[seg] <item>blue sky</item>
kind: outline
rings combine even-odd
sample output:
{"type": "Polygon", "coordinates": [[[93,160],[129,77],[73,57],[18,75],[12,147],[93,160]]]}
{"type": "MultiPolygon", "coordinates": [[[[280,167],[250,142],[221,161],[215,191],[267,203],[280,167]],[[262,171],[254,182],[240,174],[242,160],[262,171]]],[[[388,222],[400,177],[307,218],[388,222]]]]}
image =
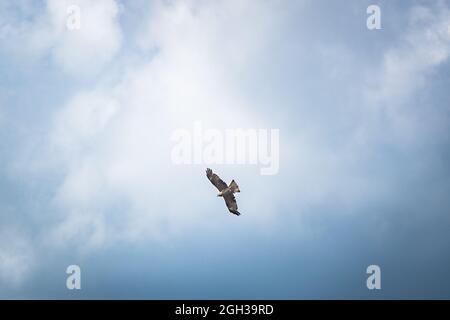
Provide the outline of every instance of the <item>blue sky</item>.
{"type": "Polygon", "coordinates": [[[194,299],[198,298],[309,299],[450,298],[450,266],[449,133],[450,3],[446,1],[148,1],[48,1],[2,1],[0,5],[0,298],[57,298],[194,299]],[[205,165],[174,165],[171,161],[171,133],[178,128],[191,128],[196,120],[211,128],[275,128],[280,130],[280,169],[277,175],[263,176],[255,165],[216,165],[212,168],[228,181],[235,178],[242,192],[237,196],[241,217],[231,216],[204,175],[205,165]],[[372,264],[381,266],[382,290],[369,291],[366,286],[366,267],[372,264]],[[82,290],[67,290],[65,268],[73,264],[81,266],[82,290]],[[366,8],[373,3],[381,8],[381,30],[368,30],[366,8]],[[74,3],[81,8],[81,29],[66,29],[67,7],[74,3]]]}

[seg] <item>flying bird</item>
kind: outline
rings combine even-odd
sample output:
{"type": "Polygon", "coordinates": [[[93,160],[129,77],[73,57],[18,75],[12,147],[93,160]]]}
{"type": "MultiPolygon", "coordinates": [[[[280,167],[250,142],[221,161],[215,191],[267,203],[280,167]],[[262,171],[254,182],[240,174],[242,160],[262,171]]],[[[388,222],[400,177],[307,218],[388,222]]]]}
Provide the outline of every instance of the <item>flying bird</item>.
{"type": "Polygon", "coordinates": [[[220,178],[217,174],[213,173],[211,169],[207,167],[206,173],[207,177],[215,187],[219,190],[218,197],[223,197],[225,201],[227,207],[230,212],[238,216],[241,214],[238,211],[237,203],[235,198],[234,193],[239,193],[240,191],[239,187],[236,182],[232,180],[229,186],[222,180],[220,178]]]}

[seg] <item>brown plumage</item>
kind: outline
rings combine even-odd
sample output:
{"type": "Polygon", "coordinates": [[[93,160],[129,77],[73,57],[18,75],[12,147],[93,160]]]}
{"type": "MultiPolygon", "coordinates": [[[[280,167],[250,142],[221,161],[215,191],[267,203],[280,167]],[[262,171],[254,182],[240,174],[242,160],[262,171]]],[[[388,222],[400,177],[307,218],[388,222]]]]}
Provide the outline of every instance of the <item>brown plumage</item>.
{"type": "Polygon", "coordinates": [[[206,174],[211,183],[219,190],[218,196],[224,197],[224,199],[227,207],[230,212],[234,214],[239,216],[240,214],[238,211],[237,203],[234,194],[240,192],[239,187],[236,182],[232,180],[229,186],[222,180],[221,180],[217,174],[213,173],[211,169],[207,167],[206,174]]]}

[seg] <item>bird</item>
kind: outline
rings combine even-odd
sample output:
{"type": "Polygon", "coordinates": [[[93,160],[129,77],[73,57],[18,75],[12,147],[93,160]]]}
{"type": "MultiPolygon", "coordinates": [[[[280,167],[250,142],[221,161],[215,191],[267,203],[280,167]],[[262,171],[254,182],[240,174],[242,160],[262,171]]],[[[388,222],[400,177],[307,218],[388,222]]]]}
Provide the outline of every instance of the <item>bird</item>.
{"type": "Polygon", "coordinates": [[[233,214],[238,216],[240,215],[234,193],[239,193],[240,191],[239,187],[236,182],[232,180],[229,186],[216,174],[209,168],[207,168],[206,173],[207,177],[211,182],[219,191],[217,195],[219,197],[223,197],[226,205],[229,211],[233,214]]]}

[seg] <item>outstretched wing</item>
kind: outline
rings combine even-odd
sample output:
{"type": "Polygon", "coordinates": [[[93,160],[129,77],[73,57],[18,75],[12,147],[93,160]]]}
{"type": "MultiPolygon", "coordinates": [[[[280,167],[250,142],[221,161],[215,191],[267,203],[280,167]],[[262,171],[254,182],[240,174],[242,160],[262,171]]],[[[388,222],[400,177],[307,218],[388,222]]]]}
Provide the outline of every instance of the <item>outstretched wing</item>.
{"type": "Polygon", "coordinates": [[[230,212],[236,215],[240,215],[239,211],[238,213],[238,208],[236,200],[234,195],[230,192],[231,193],[227,193],[224,197],[225,201],[227,207],[230,212]]]}
{"type": "Polygon", "coordinates": [[[214,174],[210,168],[207,168],[206,173],[206,174],[208,178],[215,187],[220,191],[221,191],[227,188],[228,187],[226,183],[217,176],[219,175],[214,174]]]}

